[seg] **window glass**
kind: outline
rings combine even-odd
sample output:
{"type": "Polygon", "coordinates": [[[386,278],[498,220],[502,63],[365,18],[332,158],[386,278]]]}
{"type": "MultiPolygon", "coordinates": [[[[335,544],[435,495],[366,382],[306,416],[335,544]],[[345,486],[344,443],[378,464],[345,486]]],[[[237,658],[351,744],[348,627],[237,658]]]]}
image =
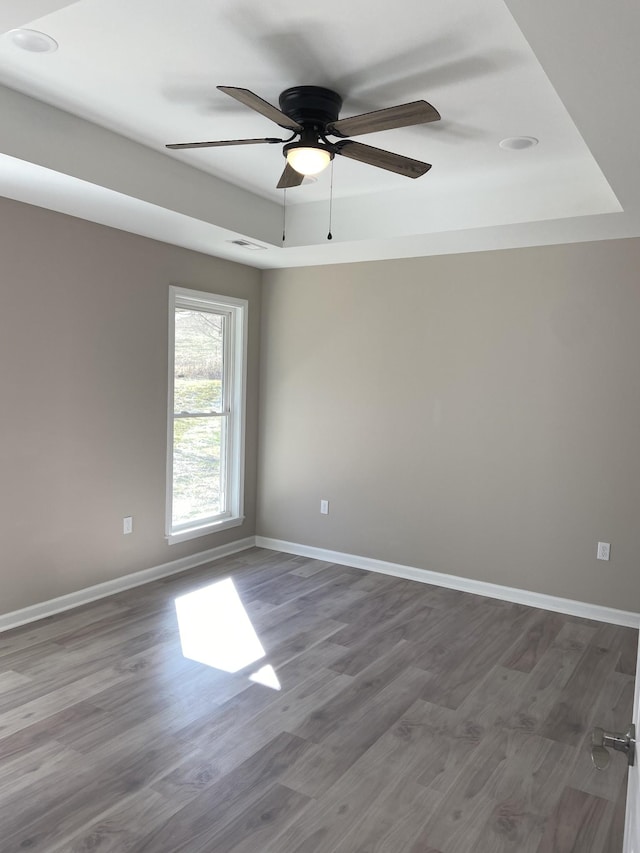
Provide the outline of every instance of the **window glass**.
{"type": "Polygon", "coordinates": [[[169,409],[167,476],[167,537],[171,542],[210,532],[218,528],[240,524],[243,519],[242,479],[244,448],[244,380],[245,370],[247,301],[172,287],[170,293],[169,409]]]}

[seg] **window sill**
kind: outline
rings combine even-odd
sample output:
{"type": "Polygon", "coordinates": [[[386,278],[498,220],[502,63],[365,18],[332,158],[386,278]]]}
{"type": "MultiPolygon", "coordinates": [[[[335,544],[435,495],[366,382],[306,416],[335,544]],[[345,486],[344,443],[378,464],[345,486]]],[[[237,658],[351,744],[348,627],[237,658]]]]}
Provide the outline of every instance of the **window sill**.
{"type": "Polygon", "coordinates": [[[199,527],[190,528],[179,532],[180,533],[167,534],[166,538],[169,545],[178,543],[220,532],[224,530],[240,526],[244,523],[245,517],[241,516],[222,520],[199,527]]]}

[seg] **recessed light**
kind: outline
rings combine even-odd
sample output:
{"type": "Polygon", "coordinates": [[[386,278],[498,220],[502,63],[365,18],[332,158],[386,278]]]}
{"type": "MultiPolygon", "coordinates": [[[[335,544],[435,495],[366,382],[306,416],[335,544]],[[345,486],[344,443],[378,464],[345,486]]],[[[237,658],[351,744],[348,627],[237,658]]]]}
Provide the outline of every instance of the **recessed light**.
{"type": "Polygon", "coordinates": [[[58,45],[57,41],[47,34],[39,31],[22,28],[9,31],[9,36],[14,45],[25,51],[39,53],[53,52],[58,49],[58,45]]]}
{"type": "Polygon", "coordinates": [[[516,137],[509,137],[504,139],[499,142],[499,146],[504,149],[513,150],[521,150],[532,147],[538,144],[538,138],[527,136],[518,136],[516,137]]]}

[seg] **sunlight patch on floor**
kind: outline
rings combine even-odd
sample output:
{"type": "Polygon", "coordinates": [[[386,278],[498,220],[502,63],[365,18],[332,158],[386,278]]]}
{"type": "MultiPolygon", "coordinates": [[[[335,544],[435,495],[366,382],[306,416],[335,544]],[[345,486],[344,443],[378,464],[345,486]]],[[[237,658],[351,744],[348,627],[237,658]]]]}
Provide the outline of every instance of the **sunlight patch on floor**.
{"type": "Polygon", "coordinates": [[[281,685],[274,669],[271,665],[266,665],[251,675],[249,676],[250,680],[276,690],[281,690],[281,685]]]}
{"type": "MultiPolygon", "coordinates": [[[[229,673],[235,673],[265,657],[265,652],[232,580],[228,578],[174,599],[183,655],[187,658],[229,673]]],[[[264,683],[257,675],[270,668],[273,675],[266,674],[264,679],[278,682],[272,667],[264,667],[254,674],[253,680],[264,683]]]]}

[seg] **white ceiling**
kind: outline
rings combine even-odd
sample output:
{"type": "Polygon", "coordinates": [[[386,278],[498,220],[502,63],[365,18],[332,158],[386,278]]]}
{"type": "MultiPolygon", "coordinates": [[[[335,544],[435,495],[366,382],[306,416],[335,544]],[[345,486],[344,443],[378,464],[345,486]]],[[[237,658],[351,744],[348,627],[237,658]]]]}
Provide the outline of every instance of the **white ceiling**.
{"type": "Polygon", "coordinates": [[[267,4],[234,0],[28,0],[5,0],[0,15],[0,33],[20,25],[47,32],[61,45],[55,54],[34,54],[19,50],[7,35],[0,35],[0,194],[259,267],[293,266],[640,235],[640,177],[636,155],[639,15],[636,0],[564,2],[513,0],[388,0],[372,5],[370,0],[326,0],[318,6],[275,0],[267,4]],[[286,242],[282,244],[282,192],[274,189],[284,164],[279,145],[167,152],[166,142],[286,135],[271,122],[216,90],[217,84],[247,87],[276,105],[281,90],[300,83],[333,87],[344,98],[343,117],[424,97],[442,113],[442,122],[368,135],[361,141],[433,163],[433,170],[415,181],[344,158],[336,158],[333,180],[332,242],[328,242],[330,172],[287,193],[286,242]],[[502,137],[537,136],[540,145],[523,151],[506,151],[497,146],[502,137]],[[261,251],[241,250],[229,241],[242,236],[266,248],[261,251]]]}

